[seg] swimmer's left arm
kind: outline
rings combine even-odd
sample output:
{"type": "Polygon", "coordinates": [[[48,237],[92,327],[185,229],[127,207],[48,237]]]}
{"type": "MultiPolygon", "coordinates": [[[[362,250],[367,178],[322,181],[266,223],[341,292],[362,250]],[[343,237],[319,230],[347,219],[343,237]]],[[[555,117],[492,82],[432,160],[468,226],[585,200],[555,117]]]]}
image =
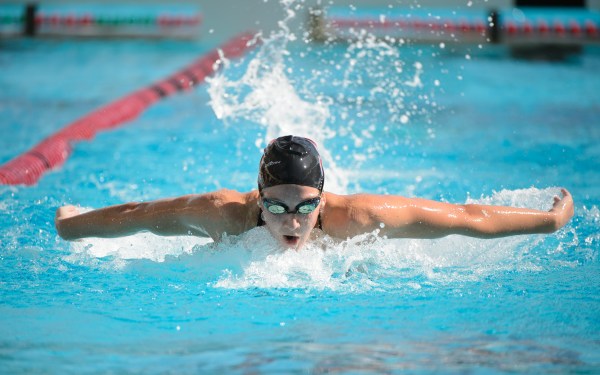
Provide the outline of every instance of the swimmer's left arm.
{"type": "Polygon", "coordinates": [[[408,214],[409,222],[404,226],[391,227],[388,236],[393,237],[404,237],[437,238],[452,234],[457,234],[480,238],[495,238],[513,235],[526,234],[551,233],[563,227],[571,218],[574,212],[572,196],[564,189],[562,190],[563,198],[555,197],[553,207],[548,211],[523,208],[469,204],[460,205],[416,199],[410,200],[408,214]]]}
{"type": "Polygon", "coordinates": [[[494,238],[518,234],[551,233],[565,225],[573,215],[573,201],[569,191],[562,189],[563,198],[555,197],[553,207],[549,211],[521,208],[472,204],[458,205],[422,199],[414,199],[395,196],[379,196],[369,195],[359,196],[349,201],[348,219],[346,237],[379,229],[379,234],[392,238],[439,238],[447,235],[458,234],[481,238],[494,238]]]}

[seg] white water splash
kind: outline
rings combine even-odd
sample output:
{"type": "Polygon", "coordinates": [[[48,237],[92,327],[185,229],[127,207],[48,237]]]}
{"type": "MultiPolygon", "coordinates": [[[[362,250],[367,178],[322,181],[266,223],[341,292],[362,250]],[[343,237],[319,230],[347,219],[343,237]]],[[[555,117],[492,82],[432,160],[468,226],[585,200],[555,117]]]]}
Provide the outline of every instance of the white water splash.
{"type": "Polygon", "coordinates": [[[196,247],[205,245],[212,242],[212,239],[187,236],[167,237],[163,237],[149,233],[141,233],[131,236],[116,238],[88,238],[72,242],[70,246],[72,253],[66,260],[71,262],[75,262],[82,257],[103,258],[110,257],[115,260],[114,265],[118,268],[125,266],[127,260],[146,259],[156,262],[164,262],[167,256],[179,256],[183,254],[191,254],[196,247]]]}
{"type": "Polygon", "coordinates": [[[329,116],[329,98],[321,95],[310,97],[301,97],[294,87],[294,81],[290,78],[286,61],[288,54],[288,43],[297,39],[287,26],[289,21],[297,15],[293,9],[294,0],[280,1],[286,12],[286,18],[279,22],[280,30],[263,39],[258,51],[247,65],[247,69],[240,79],[229,78],[227,74],[227,61],[224,70],[213,78],[207,79],[211,106],[217,117],[224,121],[239,119],[247,120],[261,125],[267,130],[263,139],[257,139],[256,144],[259,148],[265,147],[268,141],[279,136],[291,134],[307,137],[315,141],[319,147],[327,176],[325,186],[328,191],[343,193],[347,192],[348,180],[344,171],[336,165],[333,155],[325,146],[325,141],[335,136],[335,132],[326,126],[329,116]]]}
{"type": "Polygon", "coordinates": [[[402,55],[404,41],[398,41],[392,38],[381,38],[364,29],[352,29],[349,36],[352,41],[348,46],[339,65],[344,74],[342,80],[333,80],[332,84],[339,89],[338,94],[338,100],[357,104],[342,109],[342,118],[360,117],[385,119],[385,123],[390,126],[398,126],[407,124],[411,118],[421,115],[431,115],[436,111],[433,99],[433,92],[426,94],[422,93],[424,86],[421,77],[424,72],[423,64],[417,60],[407,67],[406,57],[402,55]],[[352,113],[358,111],[357,115],[352,113]]]}
{"type": "Polygon", "coordinates": [[[548,210],[552,208],[554,196],[562,196],[559,188],[550,187],[552,188],[539,189],[532,187],[526,189],[508,190],[504,189],[498,192],[494,192],[492,196],[486,197],[481,197],[477,199],[468,198],[466,203],[474,203],[490,205],[500,205],[518,207],[537,208],[543,210],[548,210]]]}

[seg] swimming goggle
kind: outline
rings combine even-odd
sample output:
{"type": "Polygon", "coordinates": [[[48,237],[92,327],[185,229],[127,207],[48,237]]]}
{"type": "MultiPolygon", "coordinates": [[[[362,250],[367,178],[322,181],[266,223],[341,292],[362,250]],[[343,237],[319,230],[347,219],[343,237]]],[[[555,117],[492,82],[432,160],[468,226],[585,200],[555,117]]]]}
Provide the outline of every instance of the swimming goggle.
{"type": "Polygon", "coordinates": [[[318,197],[309,199],[299,203],[292,212],[290,211],[288,206],[281,202],[267,198],[262,197],[263,204],[266,209],[271,213],[277,215],[286,213],[293,214],[297,213],[306,215],[312,213],[317,207],[320,203],[321,197],[318,197]]]}

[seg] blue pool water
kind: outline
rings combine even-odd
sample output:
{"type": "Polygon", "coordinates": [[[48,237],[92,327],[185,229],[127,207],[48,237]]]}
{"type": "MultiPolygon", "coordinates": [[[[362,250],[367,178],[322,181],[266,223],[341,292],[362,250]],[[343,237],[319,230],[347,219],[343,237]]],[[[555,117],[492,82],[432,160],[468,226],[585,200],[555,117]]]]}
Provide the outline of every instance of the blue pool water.
{"type": "MultiPolygon", "coordinates": [[[[32,187],[0,187],[0,373],[399,373],[594,373],[600,371],[600,269],[599,265],[600,147],[600,50],[594,46],[562,62],[516,60],[503,46],[388,46],[365,40],[352,44],[316,45],[283,42],[275,38],[240,62],[232,62],[219,77],[191,92],[161,101],[127,126],[97,136],[96,140],[78,144],[68,162],[32,187]],[[556,234],[523,236],[487,241],[455,236],[433,241],[387,240],[372,234],[341,241],[321,237],[300,253],[279,253],[261,227],[218,244],[196,238],[161,238],[145,234],[114,240],[91,239],[70,244],[58,238],[53,226],[54,209],[69,202],[86,208],[229,188],[247,191],[254,188],[261,147],[269,137],[286,132],[301,132],[319,141],[327,157],[327,189],[339,192],[368,192],[422,197],[460,203],[471,201],[549,209],[559,186],[570,188],[576,203],[575,219],[556,234]]],[[[0,40],[0,163],[8,160],[88,111],[172,73],[215,45],[207,42],[0,40]]]]}

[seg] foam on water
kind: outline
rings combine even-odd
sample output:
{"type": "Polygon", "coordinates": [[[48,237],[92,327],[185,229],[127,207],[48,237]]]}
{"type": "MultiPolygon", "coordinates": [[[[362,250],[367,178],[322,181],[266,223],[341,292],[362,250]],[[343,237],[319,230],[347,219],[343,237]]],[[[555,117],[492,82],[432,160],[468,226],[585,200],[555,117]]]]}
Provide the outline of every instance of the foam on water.
{"type": "MultiPolygon", "coordinates": [[[[411,290],[439,285],[458,284],[477,281],[500,272],[536,272],[548,267],[571,267],[577,265],[581,258],[570,260],[560,255],[580,246],[580,240],[571,236],[576,231],[569,225],[559,232],[553,243],[544,244],[544,254],[537,253],[541,241],[551,241],[547,237],[535,235],[515,236],[491,240],[484,240],[460,236],[450,236],[436,240],[384,239],[375,232],[344,240],[334,239],[315,229],[310,243],[299,252],[281,249],[265,228],[259,227],[239,236],[227,236],[218,244],[206,239],[190,237],[160,237],[145,233],[118,239],[88,239],[70,244],[72,253],[64,258],[69,262],[94,264],[101,258],[111,259],[104,266],[120,269],[140,259],[162,262],[176,260],[208,276],[207,282],[215,287],[231,289],[262,288],[296,288],[358,293],[374,290],[411,290]]],[[[551,208],[553,196],[560,192],[558,188],[536,189],[504,190],[487,197],[468,199],[467,203],[476,203],[536,208],[544,210],[551,208]]],[[[598,257],[591,244],[599,239],[592,234],[585,239],[591,252],[582,258],[598,257]]],[[[598,220],[598,210],[594,207],[588,214],[590,220],[598,220]]]]}
{"type": "MultiPolygon", "coordinates": [[[[73,261],[81,254],[85,254],[97,258],[105,258],[110,257],[121,260],[146,259],[156,262],[164,262],[167,256],[178,256],[184,254],[190,254],[196,246],[203,246],[213,241],[209,239],[196,237],[187,237],[179,236],[170,238],[155,235],[151,233],[140,233],[132,236],[117,238],[88,238],[72,242],[71,248],[73,252],[68,259],[73,261]]],[[[119,262],[114,265],[124,265],[125,263],[119,262]]]]}

